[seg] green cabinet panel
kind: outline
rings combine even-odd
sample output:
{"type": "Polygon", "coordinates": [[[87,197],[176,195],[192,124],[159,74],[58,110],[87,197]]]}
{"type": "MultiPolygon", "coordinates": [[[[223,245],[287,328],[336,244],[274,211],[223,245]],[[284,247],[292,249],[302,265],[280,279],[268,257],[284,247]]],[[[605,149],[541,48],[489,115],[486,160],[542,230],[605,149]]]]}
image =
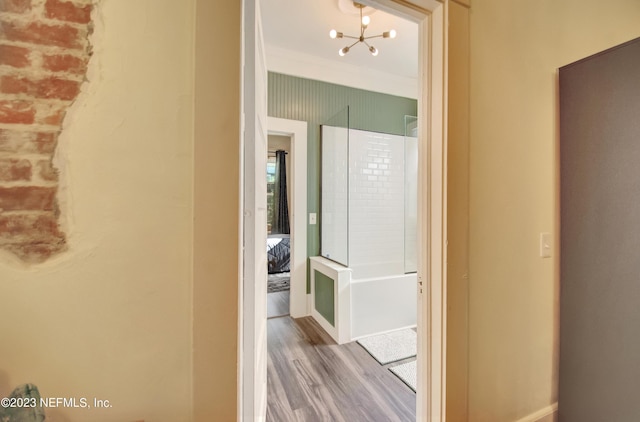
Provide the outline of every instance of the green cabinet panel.
{"type": "Polygon", "coordinates": [[[314,271],[315,283],[315,290],[314,288],[315,301],[314,305],[316,310],[333,326],[335,327],[334,287],[335,280],[316,270],[314,271]]]}

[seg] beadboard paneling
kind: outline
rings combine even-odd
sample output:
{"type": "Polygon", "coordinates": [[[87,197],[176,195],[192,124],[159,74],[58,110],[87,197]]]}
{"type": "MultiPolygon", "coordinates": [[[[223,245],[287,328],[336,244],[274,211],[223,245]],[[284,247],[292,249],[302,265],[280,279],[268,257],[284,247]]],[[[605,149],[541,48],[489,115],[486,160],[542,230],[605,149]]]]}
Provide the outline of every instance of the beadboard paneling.
{"type": "MultiPolygon", "coordinates": [[[[308,122],[308,213],[320,213],[320,125],[326,122],[337,113],[343,111],[348,105],[350,112],[350,127],[363,130],[404,135],[404,115],[417,116],[417,100],[358,89],[276,73],[268,72],[268,116],[308,122]]],[[[308,230],[308,256],[318,256],[320,251],[319,225],[309,225],[308,230]]]]}

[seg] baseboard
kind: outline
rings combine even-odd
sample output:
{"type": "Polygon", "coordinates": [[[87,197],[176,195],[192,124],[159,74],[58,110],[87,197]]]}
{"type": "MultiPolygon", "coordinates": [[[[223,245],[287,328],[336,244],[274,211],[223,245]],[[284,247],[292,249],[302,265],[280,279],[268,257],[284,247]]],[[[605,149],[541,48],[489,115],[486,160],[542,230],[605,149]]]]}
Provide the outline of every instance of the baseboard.
{"type": "Polygon", "coordinates": [[[552,404],[516,421],[517,422],[554,422],[554,414],[556,414],[558,409],[558,403],[556,402],[552,404]]]}

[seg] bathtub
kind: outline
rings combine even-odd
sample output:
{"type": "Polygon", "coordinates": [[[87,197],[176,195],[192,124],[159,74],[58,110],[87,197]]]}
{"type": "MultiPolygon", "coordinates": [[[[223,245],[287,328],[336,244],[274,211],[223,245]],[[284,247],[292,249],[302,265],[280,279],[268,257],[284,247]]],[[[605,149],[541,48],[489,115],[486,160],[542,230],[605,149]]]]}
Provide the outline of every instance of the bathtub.
{"type": "Polygon", "coordinates": [[[337,343],[341,344],[356,340],[362,337],[415,326],[417,319],[417,277],[416,273],[364,278],[353,278],[353,270],[322,257],[310,257],[311,287],[310,307],[312,317],[325,329],[337,343]]]}

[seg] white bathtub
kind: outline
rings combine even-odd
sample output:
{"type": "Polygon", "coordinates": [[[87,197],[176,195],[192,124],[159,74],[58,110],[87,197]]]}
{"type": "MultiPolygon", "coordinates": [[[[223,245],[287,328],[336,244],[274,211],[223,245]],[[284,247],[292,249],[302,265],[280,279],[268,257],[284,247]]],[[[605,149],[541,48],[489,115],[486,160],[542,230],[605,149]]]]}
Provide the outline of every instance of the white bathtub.
{"type": "Polygon", "coordinates": [[[311,257],[311,314],[326,331],[340,344],[352,341],[362,337],[414,326],[417,320],[417,274],[406,274],[373,278],[352,279],[353,270],[322,257],[311,257]],[[333,280],[333,298],[334,320],[332,324],[315,307],[315,271],[319,272],[333,280]]]}
{"type": "Polygon", "coordinates": [[[351,294],[351,340],[365,336],[415,326],[417,322],[417,275],[413,273],[379,278],[355,279],[350,280],[351,294]]]}

